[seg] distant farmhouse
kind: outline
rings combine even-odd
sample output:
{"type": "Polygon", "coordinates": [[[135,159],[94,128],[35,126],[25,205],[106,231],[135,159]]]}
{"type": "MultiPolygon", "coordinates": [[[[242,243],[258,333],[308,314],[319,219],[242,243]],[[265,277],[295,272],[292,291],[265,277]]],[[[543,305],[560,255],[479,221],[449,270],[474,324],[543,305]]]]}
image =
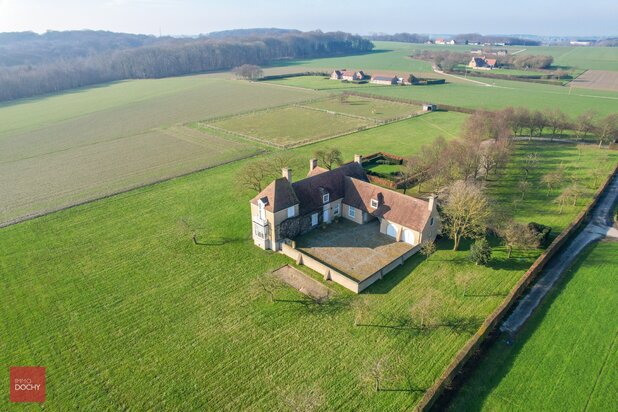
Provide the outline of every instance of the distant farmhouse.
{"type": "Polygon", "coordinates": [[[438,45],[454,45],[457,43],[453,40],[446,40],[442,38],[439,38],[435,40],[435,44],[438,45]]]}
{"type": "Polygon", "coordinates": [[[419,199],[372,184],[362,166],[362,156],[356,155],[354,161],[331,170],[318,167],[316,159],[311,159],[309,172],[306,178],[293,182],[290,169],[282,169],[282,177],[275,180],[250,201],[254,244],[263,249],[280,251],[324,275],[325,279],[332,280],[357,293],[417,252],[422,242],[433,241],[440,230],[440,218],[433,197],[428,200],[419,199]],[[315,247],[303,249],[302,244],[305,237],[311,237],[315,247]],[[318,259],[310,254],[312,249],[321,254],[318,259]]]}
{"type": "Polygon", "coordinates": [[[489,59],[483,56],[484,57],[472,57],[469,63],[468,62],[468,67],[478,69],[490,70],[494,68],[496,68],[497,63],[497,59],[489,59]]]}
{"type": "Polygon", "coordinates": [[[378,75],[373,75],[371,76],[371,80],[370,82],[375,84],[390,85],[402,84],[404,82],[403,78],[401,78],[397,76],[383,75],[377,74],[378,75]]]}
{"type": "Polygon", "coordinates": [[[330,80],[338,80],[357,81],[365,79],[366,75],[363,71],[354,71],[343,69],[339,70],[334,70],[331,75],[330,80]]]}

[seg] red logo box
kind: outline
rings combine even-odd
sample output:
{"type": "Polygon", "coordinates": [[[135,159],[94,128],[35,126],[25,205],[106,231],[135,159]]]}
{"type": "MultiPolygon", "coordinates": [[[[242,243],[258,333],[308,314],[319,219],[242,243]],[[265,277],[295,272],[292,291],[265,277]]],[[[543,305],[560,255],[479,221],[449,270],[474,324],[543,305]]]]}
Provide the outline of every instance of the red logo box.
{"type": "Polygon", "coordinates": [[[10,402],[44,402],[46,398],[45,380],[46,368],[44,367],[10,367],[10,402]]]}

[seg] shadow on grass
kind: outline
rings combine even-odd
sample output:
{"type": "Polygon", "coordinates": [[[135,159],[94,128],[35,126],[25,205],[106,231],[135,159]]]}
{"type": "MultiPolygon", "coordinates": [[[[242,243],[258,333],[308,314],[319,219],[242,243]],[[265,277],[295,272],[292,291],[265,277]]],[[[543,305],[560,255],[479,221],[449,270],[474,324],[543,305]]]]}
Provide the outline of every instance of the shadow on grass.
{"type": "Polygon", "coordinates": [[[533,315],[527,322],[517,336],[512,336],[503,333],[490,343],[484,350],[482,359],[469,370],[464,378],[465,380],[455,392],[445,396],[449,399],[440,400],[440,409],[457,410],[481,410],[487,399],[509,373],[513,365],[526,343],[541,325],[552,305],[592,251],[595,244],[591,244],[580,256],[576,262],[548,295],[533,315]]]}

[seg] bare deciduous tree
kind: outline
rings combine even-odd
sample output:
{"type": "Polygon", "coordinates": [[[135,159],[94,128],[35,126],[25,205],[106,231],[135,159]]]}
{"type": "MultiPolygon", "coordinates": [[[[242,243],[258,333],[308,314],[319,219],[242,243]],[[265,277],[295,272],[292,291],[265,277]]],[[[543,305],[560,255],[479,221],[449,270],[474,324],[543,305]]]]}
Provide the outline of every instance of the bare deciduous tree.
{"type": "Polygon", "coordinates": [[[442,300],[442,295],[437,291],[433,289],[430,289],[418,300],[410,307],[410,315],[413,320],[417,320],[420,328],[423,329],[428,326],[433,324],[439,317],[438,311],[441,307],[443,303],[442,300]]]}
{"type": "Polygon", "coordinates": [[[507,250],[507,258],[511,257],[514,248],[523,249],[531,249],[539,246],[539,240],[535,233],[526,225],[517,223],[511,220],[505,223],[498,228],[498,235],[502,238],[507,250]]]}
{"type": "Polygon", "coordinates": [[[257,80],[263,76],[263,70],[258,66],[251,64],[244,64],[235,68],[231,71],[236,75],[236,77],[248,80],[257,80]]]}
{"type": "Polygon", "coordinates": [[[259,159],[245,164],[239,171],[237,175],[237,183],[244,188],[258,192],[262,191],[263,188],[271,174],[271,168],[269,163],[264,159],[259,159]]]}
{"type": "Polygon", "coordinates": [[[599,121],[596,130],[597,137],[599,140],[599,148],[601,148],[603,143],[609,143],[618,137],[618,114],[614,113],[615,114],[610,114],[599,121]]]}
{"type": "Polygon", "coordinates": [[[562,181],[564,177],[563,172],[560,170],[552,172],[545,174],[542,178],[542,183],[546,185],[547,189],[547,196],[549,196],[552,189],[559,185],[562,181]]]}
{"type": "Polygon", "coordinates": [[[334,166],[338,166],[343,163],[341,151],[337,148],[327,148],[325,149],[320,149],[315,151],[313,155],[326,169],[331,170],[334,166]]]}
{"type": "Polygon", "coordinates": [[[277,291],[283,287],[282,281],[280,280],[271,273],[267,273],[258,276],[252,281],[251,288],[251,294],[253,297],[257,297],[265,295],[269,298],[270,303],[274,303],[277,291]]]}
{"type": "Polygon", "coordinates": [[[596,111],[587,111],[578,116],[575,121],[575,134],[578,140],[581,140],[594,130],[594,120],[596,116],[596,111]]]}
{"type": "Polygon", "coordinates": [[[475,238],[485,233],[486,229],[486,225],[490,216],[489,201],[478,185],[470,182],[461,181],[457,181],[448,188],[448,196],[443,208],[444,219],[443,224],[444,231],[454,242],[453,251],[458,250],[460,242],[462,238],[475,238]]]}

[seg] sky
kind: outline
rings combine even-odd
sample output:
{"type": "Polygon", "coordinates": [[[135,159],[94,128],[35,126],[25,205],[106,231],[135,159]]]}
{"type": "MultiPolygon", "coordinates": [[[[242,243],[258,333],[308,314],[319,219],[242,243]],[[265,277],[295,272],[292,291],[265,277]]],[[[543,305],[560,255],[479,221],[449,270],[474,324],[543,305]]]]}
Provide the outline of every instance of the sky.
{"type": "Polygon", "coordinates": [[[414,1],[360,0],[238,0],[230,1],[192,0],[0,0],[0,32],[17,31],[32,31],[89,29],[133,33],[173,35],[189,35],[236,28],[272,27],[330,31],[338,30],[361,34],[406,32],[444,34],[455,33],[565,35],[576,36],[597,36],[618,35],[618,0],[590,0],[585,2],[572,0],[467,0],[414,1]]]}

